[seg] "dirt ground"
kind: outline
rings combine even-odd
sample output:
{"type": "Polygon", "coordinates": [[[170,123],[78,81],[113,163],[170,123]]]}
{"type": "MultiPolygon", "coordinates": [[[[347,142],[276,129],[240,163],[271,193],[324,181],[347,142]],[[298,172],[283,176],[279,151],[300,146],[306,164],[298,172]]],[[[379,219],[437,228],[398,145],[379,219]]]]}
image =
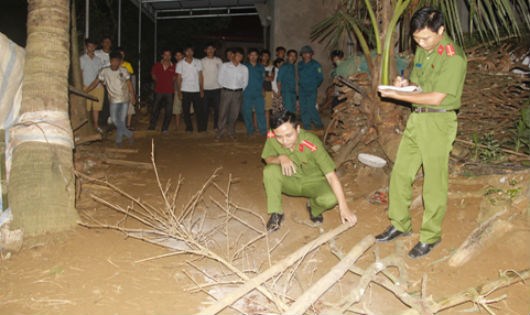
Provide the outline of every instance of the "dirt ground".
{"type": "MultiPolygon", "coordinates": [[[[69,232],[26,240],[22,250],[0,261],[0,314],[158,314],[192,314],[213,302],[205,292],[219,297],[233,288],[234,284],[208,288],[202,292],[189,292],[195,287],[188,274],[200,283],[208,282],[204,274],[227,274],[217,263],[187,254],[137,262],[143,259],[168,253],[167,249],[126,237],[121,232],[105,229],[90,229],[80,226],[69,232]]],[[[364,268],[374,261],[374,248],[381,258],[394,253],[404,256],[410,292],[419,293],[423,274],[427,276],[426,292],[436,300],[495,279],[503,270],[522,270],[530,267],[530,231],[524,215],[518,215],[512,222],[515,228],[460,268],[448,267],[447,260],[475,227],[485,187],[501,187],[506,181],[517,187],[528,185],[528,173],[478,178],[451,177],[449,207],[443,227],[443,241],[426,257],[415,260],[406,257],[407,252],[418,240],[417,234],[386,244],[377,244],[360,258],[357,264],[364,268]]],[[[231,175],[230,200],[267,219],[266,202],[261,180],[262,163],[259,158],[264,138],[247,138],[240,129],[238,141],[213,142],[213,134],[186,134],[182,132],[139,137],[131,147],[138,149],[138,153],[106,155],[111,158],[150,162],[151,138],[154,139],[156,160],[163,184],[171,178],[174,183],[181,174],[184,180],[177,203],[184,204],[196,192],[218,167],[223,167],[215,181],[225,188],[231,175]]],[[[339,236],[335,245],[346,252],[366,235],[379,233],[387,226],[386,205],[367,202],[369,194],[386,186],[386,174],[355,163],[359,176],[356,180],[347,175],[342,178],[349,204],[359,217],[357,225],[339,236]]],[[[113,147],[113,142],[108,140],[78,148],[78,166],[93,177],[104,178],[131,194],[158,206],[163,204],[152,170],[126,166],[107,165],[100,161],[106,147],[113,147]]],[[[319,228],[310,226],[303,198],[284,197],[285,222],[280,230],[269,235],[269,243],[275,247],[271,254],[272,262],[278,261],[303,245],[339,224],[338,209],[325,212],[323,225],[319,228]]],[[[326,245],[307,255],[292,278],[288,295],[296,297],[339,262],[326,245]]],[[[108,189],[87,185],[82,190],[77,204],[82,218],[92,217],[102,223],[113,224],[124,217],[89,197],[95,194],[117,204],[126,205],[126,201],[108,189]]],[[[493,299],[506,294],[506,299],[491,305],[496,314],[530,314],[530,284],[526,282],[496,291],[489,297],[493,299]]],[[[375,314],[395,314],[407,308],[386,291],[372,284],[361,305],[375,314]]],[[[237,264],[251,277],[266,267],[267,249],[256,243],[237,264]]],[[[339,300],[356,284],[359,278],[350,274],[327,292],[313,310],[318,314],[321,307],[339,300]]],[[[254,291],[238,305],[249,314],[260,313],[259,304],[266,302],[254,291]]],[[[485,309],[474,309],[472,302],[439,313],[444,314],[486,314],[485,309]]],[[[226,234],[246,238],[245,231],[241,226],[232,225],[215,236],[213,242],[219,244],[226,234]]],[[[515,214],[527,212],[528,198],[520,197],[510,210],[515,214]]],[[[413,209],[414,229],[418,231],[422,213],[421,206],[413,209]]],[[[222,214],[214,207],[206,207],[208,217],[215,221],[222,214]]],[[[237,248],[219,249],[224,246],[211,245],[223,255],[237,248]]],[[[232,309],[225,309],[223,314],[238,313],[232,309]]],[[[247,214],[245,219],[257,221],[247,214]]],[[[421,182],[415,185],[418,192],[421,182]]]]}

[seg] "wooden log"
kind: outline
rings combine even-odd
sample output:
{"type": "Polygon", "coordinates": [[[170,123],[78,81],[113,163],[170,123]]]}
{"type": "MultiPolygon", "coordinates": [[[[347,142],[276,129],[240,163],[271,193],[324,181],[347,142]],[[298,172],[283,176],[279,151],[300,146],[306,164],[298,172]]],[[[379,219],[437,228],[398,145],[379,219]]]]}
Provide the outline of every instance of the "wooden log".
{"type": "Polygon", "coordinates": [[[480,252],[481,250],[489,245],[493,239],[497,239],[513,228],[512,224],[504,220],[499,220],[499,215],[496,215],[485,221],[471,233],[461,246],[456,251],[448,261],[449,266],[453,267],[457,267],[461,266],[470,260],[474,256],[480,252]]]}
{"type": "Polygon", "coordinates": [[[362,254],[375,243],[375,239],[373,235],[368,235],[353,247],[348,254],[325,275],[316,282],[295,301],[286,312],[286,314],[303,314],[311,305],[315,303],[317,299],[339,280],[343,277],[343,276],[362,254]]]}
{"type": "Polygon", "coordinates": [[[116,148],[106,147],[105,150],[105,152],[112,153],[123,153],[127,154],[132,153],[132,154],[137,153],[140,151],[137,149],[118,148],[116,148]]]}
{"type": "Polygon", "coordinates": [[[101,134],[97,133],[99,134],[94,134],[87,136],[79,137],[75,137],[75,145],[80,145],[86,143],[103,140],[101,134]]]}
{"type": "Polygon", "coordinates": [[[103,162],[107,164],[113,165],[117,165],[135,167],[146,169],[152,169],[153,167],[152,163],[142,162],[131,161],[127,160],[111,159],[106,158],[103,162]]]}
{"type": "Polygon", "coordinates": [[[85,91],[79,89],[71,85],[69,85],[68,89],[70,93],[72,93],[79,96],[95,101],[98,101],[98,98],[85,92],[85,91]]]}
{"type": "Polygon", "coordinates": [[[239,299],[243,296],[262,284],[264,282],[281,272],[305,256],[310,252],[349,229],[351,226],[347,224],[343,224],[322,235],[305,245],[255,277],[247,281],[236,289],[228,294],[223,298],[207,308],[197,313],[199,315],[216,314],[239,299]]]}

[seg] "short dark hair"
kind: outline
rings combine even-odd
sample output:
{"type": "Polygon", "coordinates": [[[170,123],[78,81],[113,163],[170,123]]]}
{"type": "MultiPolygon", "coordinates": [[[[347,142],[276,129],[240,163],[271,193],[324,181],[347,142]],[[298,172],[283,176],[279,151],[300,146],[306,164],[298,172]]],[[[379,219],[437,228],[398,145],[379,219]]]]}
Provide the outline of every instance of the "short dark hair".
{"type": "Polygon", "coordinates": [[[190,50],[195,51],[193,46],[191,45],[188,45],[184,46],[184,47],[183,51],[187,51],[185,50],[192,49],[190,50]]]}
{"type": "Polygon", "coordinates": [[[167,50],[171,55],[172,53],[171,49],[170,49],[166,47],[162,48],[160,51],[160,55],[163,55],[167,50]]]}
{"type": "Polygon", "coordinates": [[[106,39],[109,39],[112,43],[112,38],[110,36],[106,35],[101,38],[101,42],[102,42],[106,39]]]}
{"type": "Polygon", "coordinates": [[[279,64],[284,62],[284,59],[282,58],[277,58],[273,61],[273,65],[276,67],[278,67],[279,64]]]}
{"type": "Polygon", "coordinates": [[[286,51],[286,48],[282,46],[278,46],[275,51],[277,52],[282,51],[280,50],[286,51]]]}
{"type": "Polygon", "coordinates": [[[206,49],[210,47],[214,48],[215,49],[216,49],[216,45],[215,47],[214,43],[210,42],[208,43],[204,46],[204,49],[206,49]]]}
{"type": "Polygon", "coordinates": [[[123,58],[120,52],[121,51],[115,50],[113,50],[109,55],[109,59],[118,59],[122,60],[123,58]]]}
{"type": "Polygon", "coordinates": [[[250,55],[250,54],[255,52],[256,54],[260,55],[259,50],[255,48],[249,48],[247,52],[248,55],[250,55]]]}
{"type": "Polygon", "coordinates": [[[299,121],[298,121],[295,113],[290,112],[286,110],[282,110],[284,111],[273,112],[270,118],[270,126],[272,130],[273,130],[279,127],[285,123],[290,123],[295,127],[299,125],[299,121]]]}
{"type": "Polygon", "coordinates": [[[437,33],[440,27],[444,26],[444,20],[443,13],[440,11],[431,7],[424,7],[414,13],[411,19],[410,26],[410,30],[411,34],[412,34],[425,28],[437,33]]]}
{"type": "Polygon", "coordinates": [[[341,50],[333,50],[330,54],[330,56],[331,58],[336,57],[343,58],[344,56],[344,52],[341,50]]]}
{"type": "Polygon", "coordinates": [[[271,53],[268,49],[263,49],[262,51],[261,49],[260,55],[264,54],[268,54],[270,57],[271,53]]]}
{"type": "Polygon", "coordinates": [[[86,38],[85,41],[85,45],[92,44],[97,45],[98,43],[94,40],[91,38],[86,38]]]}
{"type": "Polygon", "coordinates": [[[230,49],[231,52],[235,54],[239,54],[244,55],[244,52],[242,48],[240,47],[234,47],[230,49]]]}
{"type": "Polygon", "coordinates": [[[287,56],[288,55],[291,53],[293,53],[297,55],[298,57],[298,52],[297,51],[293,49],[289,49],[287,52],[287,56]]]}

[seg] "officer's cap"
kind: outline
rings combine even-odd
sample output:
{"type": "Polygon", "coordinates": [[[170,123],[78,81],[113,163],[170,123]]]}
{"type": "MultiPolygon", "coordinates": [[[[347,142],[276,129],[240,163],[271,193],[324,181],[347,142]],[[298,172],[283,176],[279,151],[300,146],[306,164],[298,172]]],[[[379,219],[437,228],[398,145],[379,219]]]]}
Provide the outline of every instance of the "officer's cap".
{"type": "Polygon", "coordinates": [[[306,45],[302,47],[300,51],[300,55],[303,55],[305,53],[312,53],[310,54],[314,53],[313,49],[308,45],[306,45]]]}

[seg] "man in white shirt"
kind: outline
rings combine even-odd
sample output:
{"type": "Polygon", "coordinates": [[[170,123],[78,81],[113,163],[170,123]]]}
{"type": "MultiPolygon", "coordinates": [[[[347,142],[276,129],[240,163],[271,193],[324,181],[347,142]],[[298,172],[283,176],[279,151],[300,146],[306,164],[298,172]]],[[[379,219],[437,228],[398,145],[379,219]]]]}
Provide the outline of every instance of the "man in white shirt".
{"type": "MultiPolygon", "coordinates": [[[[208,123],[210,108],[213,108],[214,112],[214,129],[218,130],[219,105],[220,99],[220,93],[221,87],[217,81],[219,69],[223,62],[219,57],[215,56],[216,49],[213,44],[208,44],[204,50],[206,55],[201,61],[202,62],[204,82],[204,100],[203,98],[205,112],[204,123],[208,123]]],[[[206,131],[206,126],[203,127],[206,131]]]]}
{"type": "Polygon", "coordinates": [[[129,101],[134,105],[136,102],[134,92],[128,71],[120,65],[122,64],[123,58],[119,51],[114,51],[109,54],[110,61],[110,65],[102,69],[97,78],[85,89],[88,92],[97,86],[100,82],[104,84],[109,95],[110,101],[110,114],[117,129],[116,136],[116,145],[121,146],[123,137],[128,138],[131,144],[133,141],[133,133],[126,128],[126,124],[125,122],[127,114],[129,101]]]}
{"type": "Polygon", "coordinates": [[[96,56],[101,59],[103,63],[103,67],[106,67],[110,65],[110,60],[109,55],[111,51],[112,47],[112,41],[109,36],[105,36],[101,41],[101,49],[96,50],[95,53],[96,56]]]}
{"type": "Polygon", "coordinates": [[[182,99],[183,116],[187,132],[193,132],[193,123],[192,125],[190,110],[191,104],[193,104],[194,112],[196,116],[198,132],[202,132],[206,130],[206,123],[204,123],[204,111],[202,99],[204,96],[204,86],[202,68],[202,64],[200,60],[193,57],[194,55],[194,51],[192,47],[187,47],[184,52],[186,57],[178,63],[176,67],[177,81],[177,89],[178,97],[182,99]]]}
{"type": "Polygon", "coordinates": [[[248,68],[240,62],[243,60],[243,50],[240,48],[233,48],[232,60],[221,65],[218,76],[218,82],[222,88],[221,91],[221,97],[219,111],[218,132],[215,139],[220,140],[226,133],[231,139],[235,140],[235,123],[239,114],[243,98],[243,90],[248,86],[248,68]]]}
{"type": "MultiPolygon", "coordinates": [[[[86,88],[97,78],[100,71],[103,67],[103,63],[101,59],[95,55],[95,49],[98,43],[88,38],[85,41],[85,53],[80,58],[80,65],[82,73],[84,89],[86,88]]],[[[87,111],[92,111],[92,122],[96,131],[102,133],[102,130],[99,126],[98,120],[99,118],[99,114],[102,109],[104,101],[104,96],[105,94],[103,84],[98,84],[89,94],[97,98],[99,101],[94,101],[87,99],[86,105],[87,111]]]]}

